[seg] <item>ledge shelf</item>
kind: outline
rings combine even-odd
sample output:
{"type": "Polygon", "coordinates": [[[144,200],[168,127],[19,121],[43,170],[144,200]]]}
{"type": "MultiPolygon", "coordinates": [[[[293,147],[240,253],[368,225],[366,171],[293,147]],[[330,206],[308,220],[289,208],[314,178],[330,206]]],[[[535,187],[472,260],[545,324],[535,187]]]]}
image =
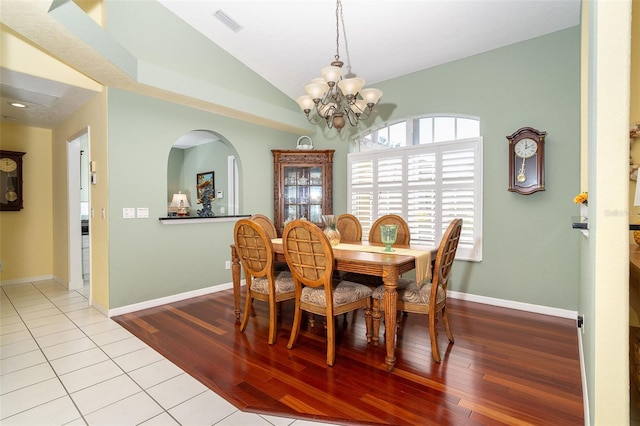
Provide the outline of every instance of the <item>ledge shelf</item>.
{"type": "Polygon", "coordinates": [[[242,218],[247,218],[251,215],[220,215],[222,216],[204,217],[197,216],[173,217],[160,217],[159,221],[165,225],[179,225],[186,224],[207,223],[211,223],[230,222],[234,222],[242,218]]]}
{"type": "MultiPolygon", "coordinates": [[[[582,231],[584,235],[588,235],[589,226],[588,225],[588,219],[581,216],[572,216],[572,229],[578,229],[582,231]]],[[[640,224],[629,224],[629,231],[640,231],[640,224]]]]}

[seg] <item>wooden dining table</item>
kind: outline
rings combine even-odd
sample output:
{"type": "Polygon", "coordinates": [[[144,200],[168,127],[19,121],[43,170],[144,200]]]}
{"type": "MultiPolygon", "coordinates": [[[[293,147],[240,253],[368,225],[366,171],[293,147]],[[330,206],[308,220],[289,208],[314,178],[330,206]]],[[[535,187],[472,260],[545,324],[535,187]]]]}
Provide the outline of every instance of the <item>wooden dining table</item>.
{"type": "MultiPolygon", "coordinates": [[[[410,252],[414,254],[418,252],[428,256],[426,276],[429,277],[432,260],[436,257],[437,247],[401,245],[394,245],[395,252],[382,252],[383,245],[363,241],[359,243],[349,243],[349,249],[342,249],[340,244],[334,248],[334,270],[364,274],[381,277],[385,286],[384,301],[384,312],[385,324],[396,324],[397,312],[397,290],[398,278],[403,274],[416,269],[416,256],[406,253],[410,252]],[[352,246],[359,245],[361,248],[352,246]]],[[[231,244],[231,250],[232,274],[235,312],[236,318],[240,318],[240,290],[241,272],[239,259],[235,249],[235,245],[231,244]]],[[[386,356],[385,361],[388,371],[393,371],[396,362],[395,351],[395,327],[385,327],[386,356]]],[[[272,239],[275,260],[285,262],[282,239],[272,239]]]]}

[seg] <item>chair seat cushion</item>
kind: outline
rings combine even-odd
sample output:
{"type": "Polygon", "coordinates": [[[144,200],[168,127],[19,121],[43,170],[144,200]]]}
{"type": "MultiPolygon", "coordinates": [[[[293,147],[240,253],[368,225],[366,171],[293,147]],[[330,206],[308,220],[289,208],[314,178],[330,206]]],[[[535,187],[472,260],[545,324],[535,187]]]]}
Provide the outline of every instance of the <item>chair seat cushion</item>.
{"type": "MultiPolygon", "coordinates": [[[[345,305],[371,296],[372,290],[367,286],[347,281],[342,281],[333,287],[333,299],[334,307],[345,305]]],[[[302,289],[301,300],[302,302],[325,307],[327,306],[326,296],[324,287],[315,288],[306,286],[302,289]]]]}
{"type": "MultiPolygon", "coordinates": [[[[415,280],[400,279],[398,283],[398,300],[402,300],[404,302],[413,304],[428,305],[431,303],[430,302],[432,283],[425,283],[419,289],[415,280]]],[[[384,286],[378,286],[373,292],[372,297],[375,299],[384,299],[384,286]]],[[[445,300],[446,293],[440,286],[437,291],[437,299],[436,303],[440,303],[445,300]]]]}
{"type": "MultiPolygon", "coordinates": [[[[287,271],[278,272],[275,278],[275,288],[276,294],[291,292],[295,291],[295,287],[291,273],[287,271]]],[[[251,290],[258,293],[267,294],[269,293],[268,279],[265,277],[261,277],[259,278],[253,278],[251,284],[251,290]]]]}

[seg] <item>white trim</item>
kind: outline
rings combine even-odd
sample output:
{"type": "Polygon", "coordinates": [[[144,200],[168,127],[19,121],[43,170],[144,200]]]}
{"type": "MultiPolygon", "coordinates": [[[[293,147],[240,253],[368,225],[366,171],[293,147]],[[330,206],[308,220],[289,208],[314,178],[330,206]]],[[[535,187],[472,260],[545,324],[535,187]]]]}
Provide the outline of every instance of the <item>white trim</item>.
{"type": "Polygon", "coordinates": [[[34,282],[50,280],[54,280],[57,281],[54,277],[53,275],[43,275],[45,276],[40,276],[24,278],[9,280],[0,281],[0,286],[29,283],[34,282]]]}
{"type": "Polygon", "coordinates": [[[514,309],[558,317],[577,320],[578,315],[577,311],[555,308],[541,305],[537,305],[526,303],[470,294],[453,291],[447,291],[447,296],[454,299],[469,301],[496,306],[514,309]]]}
{"type": "MultiPolygon", "coordinates": [[[[110,317],[129,313],[180,301],[191,298],[214,293],[233,288],[233,284],[231,282],[182,293],[142,302],[108,310],[107,316],[110,317]]],[[[241,281],[241,286],[244,285],[244,280],[241,281]]]]}
{"type": "Polygon", "coordinates": [[[107,308],[102,305],[95,303],[91,297],[89,300],[89,306],[90,306],[98,311],[106,317],[109,317],[109,312],[107,308]]]}
{"type": "Polygon", "coordinates": [[[578,340],[579,354],[580,364],[582,383],[583,401],[584,417],[585,421],[584,426],[590,426],[589,401],[588,395],[587,376],[586,367],[584,359],[584,355],[582,335],[584,328],[584,322],[581,328],[577,328],[578,340]]]}

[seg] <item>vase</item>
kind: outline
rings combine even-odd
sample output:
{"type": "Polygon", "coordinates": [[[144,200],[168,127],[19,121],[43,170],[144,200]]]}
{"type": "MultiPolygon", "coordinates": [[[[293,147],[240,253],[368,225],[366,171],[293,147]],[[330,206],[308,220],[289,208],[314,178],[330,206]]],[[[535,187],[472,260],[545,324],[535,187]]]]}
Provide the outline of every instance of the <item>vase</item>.
{"type": "Polygon", "coordinates": [[[397,236],[398,225],[380,225],[381,238],[381,242],[385,244],[384,252],[388,252],[395,251],[390,247],[396,242],[397,236]]]}
{"type": "Polygon", "coordinates": [[[580,213],[583,218],[587,219],[588,217],[588,205],[586,204],[580,204],[580,213]]]}
{"type": "Polygon", "coordinates": [[[339,232],[337,228],[337,216],[333,215],[322,215],[322,219],[324,224],[323,232],[328,239],[331,245],[334,246],[339,245],[341,237],[339,232]]]}

